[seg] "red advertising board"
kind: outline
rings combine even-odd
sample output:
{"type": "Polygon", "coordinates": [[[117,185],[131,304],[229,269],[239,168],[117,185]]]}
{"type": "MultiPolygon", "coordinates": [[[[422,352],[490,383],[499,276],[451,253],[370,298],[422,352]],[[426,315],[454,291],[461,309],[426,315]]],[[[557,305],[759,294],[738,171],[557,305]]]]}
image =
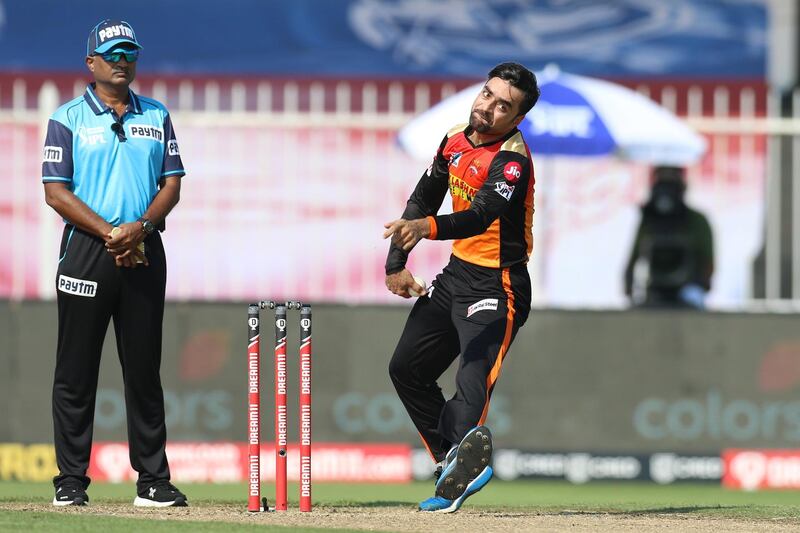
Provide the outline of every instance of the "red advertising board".
{"type": "MultiPolygon", "coordinates": [[[[408,483],[412,478],[410,446],[403,444],[353,444],[321,443],[313,445],[312,466],[312,481],[408,483]]],[[[192,442],[176,442],[167,444],[166,450],[169,461],[172,478],[175,482],[198,482],[229,483],[244,482],[247,478],[247,445],[243,443],[227,442],[204,443],[192,442]]],[[[94,481],[123,482],[136,480],[138,474],[132,470],[129,463],[128,446],[124,443],[96,443],[93,447],[88,474],[94,481]]],[[[273,481],[275,477],[274,449],[270,444],[261,448],[261,481],[273,481]]],[[[299,481],[299,447],[290,443],[288,454],[288,477],[290,481],[299,481]]]]}
{"type": "Polygon", "coordinates": [[[723,451],[722,455],[724,466],[724,473],[722,483],[724,487],[748,490],[767,489],[800,489],[800,449],[729,449],[723,451]]]}

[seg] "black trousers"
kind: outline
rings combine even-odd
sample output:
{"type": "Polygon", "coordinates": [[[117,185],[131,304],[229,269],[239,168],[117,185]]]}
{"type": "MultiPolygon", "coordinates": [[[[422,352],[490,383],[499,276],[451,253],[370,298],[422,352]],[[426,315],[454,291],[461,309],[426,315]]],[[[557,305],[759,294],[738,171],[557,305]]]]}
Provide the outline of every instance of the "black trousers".
{"type": "Polygon", "coordinates": [[[450,262],[429,288],[429,296],[419,298],[412,309],[389,366],[389,373],[399,396],[430,453],[437,462],[442,460],[452,444],[458,443],[469,430],[485,421],[492,392],[499,376],[503,361],[518,330],[526,322],[530,309],[531,292],[529,275],[525,264],[503,269],[485,268],[468,263],[453,256],[450,262]],[[456,377],[456,393],[446,402],[437,381],[459,355],[460,359],[456,377]]]}
{"type": "Polygon", "coordinates": [[[59,321],[56,363],[52,400],[56,457],[60,473],[54,480],[55,486],[68,478],[75,478],[87,486],[90,481],[86,474],[89,464],[101,350],[109,322],[113,318],[118,352],[124,381],[131,466],[139,473],[137,488],[141,491],[157,480],[170,478],[165,450],[166,436],[164,401],[160,378],[162,331],[166,277],[166,260],[160,236],[157,232],[147,238],[145,244],[149,267],[117,268],[112,256],[106,252],[101,239],[67,224],[63,235],[56,283],[59,321]]]}

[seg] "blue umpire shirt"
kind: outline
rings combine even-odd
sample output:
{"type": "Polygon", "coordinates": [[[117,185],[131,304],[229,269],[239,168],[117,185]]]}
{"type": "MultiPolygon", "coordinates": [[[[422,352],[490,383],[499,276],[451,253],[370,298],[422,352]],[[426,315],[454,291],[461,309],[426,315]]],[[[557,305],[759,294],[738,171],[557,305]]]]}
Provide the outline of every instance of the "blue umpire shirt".
{"type": "Polygon", "coordinates": [[[72,192],[91,209],[112,225],[133,222],[143,215],[158,192],[158,183],[164,177],[185,175],[176,138],[168,111],[160,102],[137,95],[129,90],[129,103],[121,121],[126,139],[123,143],[112,127],[116,121],[114,112],[99,99],[94,91],[94,84],[90,84],[84,94],[58,108],[49,121],[45,144],[42,171],[42,181],[67,183],[72,192]]]}

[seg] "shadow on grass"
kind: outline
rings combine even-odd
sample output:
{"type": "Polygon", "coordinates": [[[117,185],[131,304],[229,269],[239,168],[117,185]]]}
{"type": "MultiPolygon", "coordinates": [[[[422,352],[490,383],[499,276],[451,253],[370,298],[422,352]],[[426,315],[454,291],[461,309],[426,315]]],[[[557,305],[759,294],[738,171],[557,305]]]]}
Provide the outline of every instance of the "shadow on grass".
{"type": "Polygon", "coordinates": [[[341,502],[326,502],[324,506],[326,507],[345,508],[369,508],[392,507],[407,507],[416,509],[416,504],[411,502],[405,501],[383,500],[379,500],[377,501],[363,501],[355,502],[351,501],[341,502]]]}
{"type": "Polygon", "coordinates": [[[740,506],[708,505],[704,506],[665,507],[633,510],[621,510],[617,509],[604,511],[600,510],[585,511],[581,510],[569,511],[562,511],[556,514],[565,515],[617,515],[638,516],[662,514],[688,514],[705,511],[716,510],[728,510],[740,508],[740,506]]]}

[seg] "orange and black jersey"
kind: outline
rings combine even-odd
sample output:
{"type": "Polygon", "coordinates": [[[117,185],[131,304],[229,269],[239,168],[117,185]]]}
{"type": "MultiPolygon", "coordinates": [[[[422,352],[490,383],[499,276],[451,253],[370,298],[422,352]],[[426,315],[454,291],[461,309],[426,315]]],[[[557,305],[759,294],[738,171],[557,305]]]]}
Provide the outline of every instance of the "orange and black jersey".
{"type": "MultiPolygon", "coordinates": [[[[472,130],[467,124],[461,124],[450,130],[443,140],[431,166],[422,176],[409,199],[402,219],[428,218],[431,226],[430,239],[447,240],[454,239],[453,255],[475,265],[493,268],[503,268],[528,261],[533,242],[532,231],[534,176],[530,153],[520,131],[516,128],[495,142],[475,146],[468,137],[472,130]],[[452,196],[453,214],[436,215],[448,190],[452,196]]],[[[392,244],[385,265],[387,274],[397,272],[405,266],[408,254],[398,247],[392,244]]]]}

